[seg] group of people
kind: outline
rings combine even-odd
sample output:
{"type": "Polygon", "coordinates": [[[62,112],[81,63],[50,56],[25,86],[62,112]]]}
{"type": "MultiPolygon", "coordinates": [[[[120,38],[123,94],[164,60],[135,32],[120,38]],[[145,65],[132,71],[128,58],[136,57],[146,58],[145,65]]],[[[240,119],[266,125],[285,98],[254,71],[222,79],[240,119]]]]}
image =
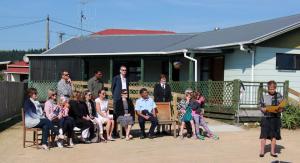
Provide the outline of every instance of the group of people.
{"type": "MultiPolygon", "coordinates": [[[[109,103],[102,79],[103,75],[101,71],[95,71],[95,75],[88,81],[88,90],[83,92],[73,91],[69,73],[65,71],[62,72],[61,80],[58,82],[57,91],[53,90],[48,90],[48,98],[44,106],[44,110],[37,99],[37,90],[34,88],[29,88],[27,92],[28,98],[24,103],[25,121],[26,128],[42,128],[42,149],[48,149],[48,137],[51,133],[52,142],[56,141],[57,147],[63,147],[65,138],[67,138],[68,145],[73,146],[74,132],[81,132],[81,141],[85,143],[114,141],[117,134],[119,123],[125,131],[125,139],[128,140],[132,139],[131,130],[135,120],[135,112],[138,116],[138,121],[140,128],[140,138],[154,138],[162,127],[164,133],[165,126],[158,126],[158,121],[156,107],[156,102],[169,102],[172,100],[171,87],[167,84],[165,75],[160,75],[159,83],[155,85],[153,94],[154,98],[149,97],[147,88],[142,88],[139,93],[141,97],[137,99],[135,105],[129,97],[129,83],[126,77],[127,68],[124,66],[120,66],[120,74],[113,78],[111,88],[113,100],[113,108],[109,109],[109,103]],[[145,132],[145,121],[151,121],[151,126],[147,135],[145,132]],[[106,136],[103,135],[104,124],[106,128],[106,136]],[[157,127],[157,133],[154,132],[157,127]]],[[[180,127],[179,138],[184,139],[183,129],[187,129],[187,137],[204,140],[205,136],[218,140],[220,138],[208,128],[204,118],[204,110],[205,98],[201,93],[190,89],[186,89],[184,98],[178,103],[177,108],[179,115],[180,127]],[[206,135],[200,132],[200,125],[205,131],[206,135]]],[[[280,131],[280,112],[276,113],[270,113],[266,112],[266,105],[277,105],[282,101],[282,96],[276,92],[276,82],[270,81],[268,84],[268,94],[264,95],[260,101],[261,110],[264,114],[261,124],[261,133],[260,137],[261,141],[260,157],[264,157],[264,149],[267,139],[271,139],[271,156],[277,157],[275,152],[276,140],[281,140],[280,131]]]]}

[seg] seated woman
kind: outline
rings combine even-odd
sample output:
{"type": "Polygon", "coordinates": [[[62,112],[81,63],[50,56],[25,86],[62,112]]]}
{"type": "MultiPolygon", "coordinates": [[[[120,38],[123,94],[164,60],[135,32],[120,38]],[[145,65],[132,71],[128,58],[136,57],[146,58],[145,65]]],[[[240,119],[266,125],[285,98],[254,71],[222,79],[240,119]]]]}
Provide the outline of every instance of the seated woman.
{"type": "Polygon", "coordinates": [[[116,102],[116,107],[115,114],[117,117],[117,122],[121,124],[121,126],[125,128],[126,134],[126,139],[127,141],[133,138],[133,137],[134,136],[130,135],[130,131],[134,122],[134,114],[135,116],[134,106],[132,100],[128,98],[128,94],[126,89],[124,89],[123,91],[122,89],[121,96],[122,98],[116,102]]]}
{"type": "Polygon", "coordinates": [[[85,99],[86,109],[84,109],[88,111],[88,115],[91,119],[92,122],[96,125],[97,125],[96,128],[98,129],[99,135],[99,141],[98,139],[96,140],[97,142],[101,141],[106,142],[105,138],[103,136],[103,126],[102,122],[98,119],[97,118],[96,119],[97,115],[95,107],[95,103],[92,100],[92,93],[89,91],[85,91],[84,93],[85,99]]]}
{"type": "MultiPolygon", "coordinates": [[[[49,119],[45,118],[41,105],[37,100],[37,90],[34,88],[29,88],[27,91],[27,93],[28,99],[26,99],[24,105],[25,125],[28,128],[41,128],[42,130],[42,149],[44,149],[48,150],[48,140],[49,130],[51,130],[53,131],[55,135],[59,135],[58,131],[55,129],[52,123],[49,119]]],[[[60,136],[57,138],[62,139],[64,138],[60,136]]]]}
{"type": "MultiPolygon", "coordinates": [[[[115,140],[112,137],[113,127],[114,129],[114,123],[113,116],[109,114],[108,104],[108,100],[106,98],[106,91],[103,89],[102,89],[98,91],[98,98],[95,99],[96,105],[96,109],[97,115],[96,119],[97,121],[103,123],[101,124],[106,124],[106,128],[107,140],[111,141],[115,140]]],[[[103,131],[102,132],[103,134],[103,131]]]]}
{"type": "Polygon", "coordinates": [[[94,125],[91,119],[88,115],[88,110],[87,112],[85,104],[82,99],[82,95],[77,91],[74,91],[72,98],[69,103],[70,105],[69,115],[74,118],[75,122],[75,126],[76,126],[81,129],[82,132],[81,137],[83,142],[86,143],[90,143],[90,139],[94,136],[94,125]]]}

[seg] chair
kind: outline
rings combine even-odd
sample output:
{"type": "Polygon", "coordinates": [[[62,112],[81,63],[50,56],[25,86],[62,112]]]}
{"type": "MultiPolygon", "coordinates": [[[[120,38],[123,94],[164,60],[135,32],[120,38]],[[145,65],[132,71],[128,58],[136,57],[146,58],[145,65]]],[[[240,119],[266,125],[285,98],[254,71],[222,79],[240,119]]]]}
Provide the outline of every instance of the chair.
{"type": "Polygon", "coordinates": [[[25,119],[24,110],[22,107],[22,119],[23,135],[23,148],[25,148],[25,143],[28,142],[33,143],[33,145],[36,145],[36,148],[39,148],[38,140],[38,136],[41,135],[37,133],[40,131],[43,131],[39,128],[27,128],[25,125],[25,119]],[[26,132],[28,131],[32,131],[33,133],[33,139],[32,141],[26,140],[26,132]]]}
{"type": "Polygon", "coordinates": [[[171,126],[173,126],[173,136],[176,137],[177,135],[176,121],[173,117],[172,115],[171,106],[169,102],[156,102],[157,107],[157,111],[158,123],[160,125],[169,125],[170,127],[170,133],[172,133],[171,130],[171,126]]]}

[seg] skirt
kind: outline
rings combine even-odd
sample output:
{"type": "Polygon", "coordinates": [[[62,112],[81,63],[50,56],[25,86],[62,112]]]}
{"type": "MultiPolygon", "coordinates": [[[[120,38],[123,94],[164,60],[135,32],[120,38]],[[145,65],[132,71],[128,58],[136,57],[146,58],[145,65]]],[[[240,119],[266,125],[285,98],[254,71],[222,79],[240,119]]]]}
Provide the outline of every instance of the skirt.
{"type": "Polygon", "coordinates": [[[126,127],[128,125],[133,125],[134,124],[133,119],[133,117],[131,116],[120,116],[117,118],[117,122],[121,124],[120,125],[123,127],[126,127]]]}
{"type": "Polygon", "coordinates": [[[97,112],[97,117],[94,118],[97,120],[97,121],[102,123],[103,124],[107,123],[109,119],[105,117],[103,117],[99,114],[97,112]]]}
{"type": "Polygon", "coordinates": [[[270,139],[270,140],[274,138],[277,140],[281,140],[280,127],[281,129],[281,121],[280,117],[263,117],[261,120],[261,128],[260,139],[270,139]]]}

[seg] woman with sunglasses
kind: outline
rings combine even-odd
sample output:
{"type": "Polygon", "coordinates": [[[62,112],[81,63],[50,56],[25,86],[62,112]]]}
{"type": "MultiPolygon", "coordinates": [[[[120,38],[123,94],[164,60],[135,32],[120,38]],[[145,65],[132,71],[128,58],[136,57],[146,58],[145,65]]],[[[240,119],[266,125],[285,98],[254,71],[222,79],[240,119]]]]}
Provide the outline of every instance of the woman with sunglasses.
{"type": "MultiPolygon", "coordinates": [[[[106,98],[106,92],[104,89],[100,89],[98,93],[98,98],[95,99],[96,104],[97,120],[98,121],[102,123],[102,124],[106,124],[106,128],[107,140],[111,141],[115,140],[112,137],[112,133],[114,128],[114,124],[113,115],[109,114],[108,104],[108,100],[106,98]]],[[[103,134],[103,131],[99,131],[102,132],[103,134]]]]}
{"type": "MultiPolygon", "coordinates": [[[[117,122],[121,124],[121,126],[125,128],[126,134],[126,139],[127,141],[133,138],[133,137],[134,136],[130,135],[130,131],[134,123],[134,114],[135,116],[134,106],[132,100],[128,98],[128,94],[126,89],[123,89],[121,95],[122,99],[118,100],[116,103],[116,108],[115,113],[117,120],[117,122]]],[[[121,128],[120,130],[122,130],[121,128]]]]}

